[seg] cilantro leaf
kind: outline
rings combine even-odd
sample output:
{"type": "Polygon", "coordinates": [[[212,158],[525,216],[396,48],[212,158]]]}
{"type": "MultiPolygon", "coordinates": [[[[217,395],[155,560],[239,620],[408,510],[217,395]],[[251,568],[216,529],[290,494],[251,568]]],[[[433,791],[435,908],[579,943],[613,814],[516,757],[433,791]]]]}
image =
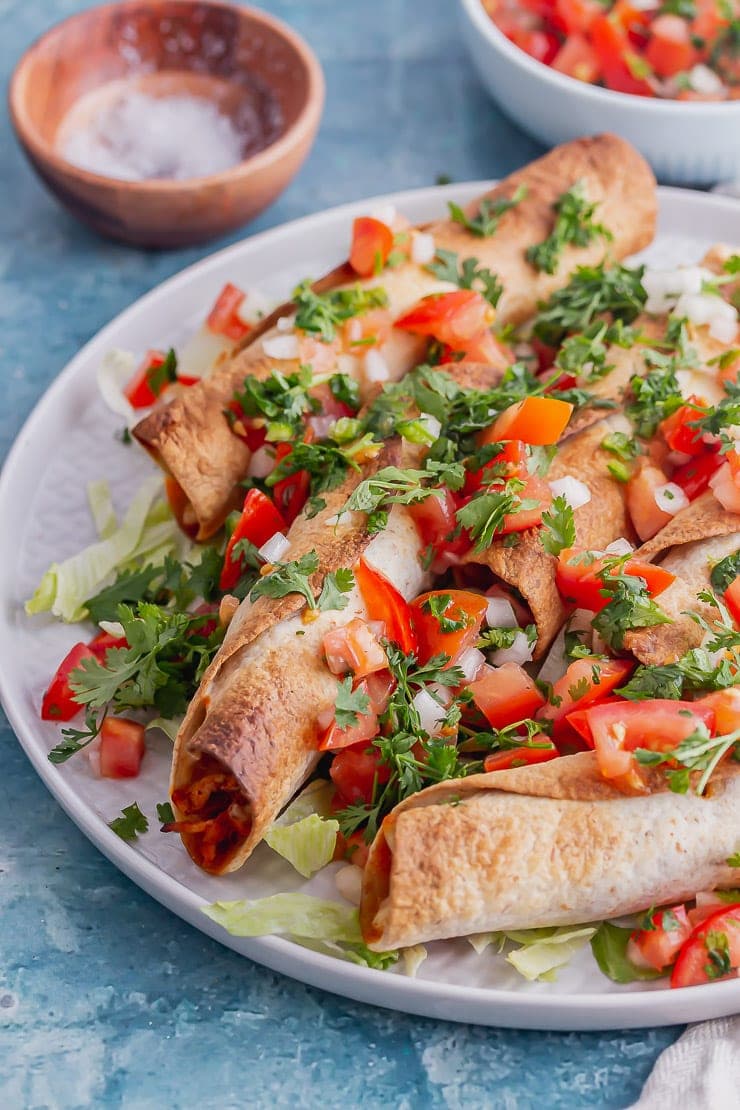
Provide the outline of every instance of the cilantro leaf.
{"type": "Polygon", "coordinates": [[[711,583],[713,588],[720,593],[724,593],[740,573],[740,552],[737,552],[722,559],[713,566],[711,573],[711,583]]]}
{"type": "Polygon", "coordinates": [[[351,728],[358,724],[359,717],[368,713],[370,704],[368,695],[359,687],[353,691],[353,678],[348,676],[339,683],[335,704],[335,721],[339,729],[351,728]]]}
{"type": "Polygon", "coordinates": [[[436,620],[441,632],[446,634],[466,628],[468,623],[463,612],[462,620],[446,615],[451,606],[454,613],[456,607],[453,603],[453,598],[451,594],[436,594],[432,593],[423,603],[422,609],[431,614],[436,620]]]}
{"type": "Polygon", "coordinates": [[[345,609],[348,604],[349,599],[344,595],[349,593],[354,587],[355,583],[353,572],[346,568],[340,568],[335,572],[329,572],[325,577],[323,586],[316,604],[318,611],[339,610],[345,609]]]}
{"type": "Polygon", "coordinates": [[[608,266],[603,263],[597,266],[579,266],[566,286],[553,294],[548,301],[540,305],[533,332],[547,345],[557,348],[566,334],[578,331],[582,332],[599,316],[609,312],[614,319],[630,324],[643,309],[648,295],[642,285],[644,267],[608,266]]]}
{"type": "Polygon", "coordinates": [[[594,216],[598,203],[588,201],[583,181],[578,181],[570,189],[563,193],[553,205],[556,217],[552,232],[542,243],[528,247],[526,254],[527,260],[538,270],[551,274],[555,273],[564,249],[568,245],[583,247],[589,244],[594,238],[613,239],[611,231],[604,225],[595,221],[594,216]]]}
{"type": "Polygon", "coordinates": [[[85,719],[85,730],[79,729],[71,726],[62,730],[61,734],[64,739],[52,749],[48,754],[49,761],[56,765],[63,763],[73,755],[78,753],[95,739],[99,733],[104,717],[97,720],[94,714],[88,713],[85,719]]]}
{"type": "Polygon", "coordinates": [[[479,265],[477,258],[469,257],[460,261],[456,252],[438,247],[433,262],[426,266],[427,270],[442,280],[455,284],[460,288],[478,290],[492,306],[496,307],[503,291],[503,287],[497,276],[489,269],[479,265]]]}
{"type": "Polygon", "coordinates": [[[296,305],[296,327],[318,337],[322,342],[329,343],[334,339],[337,327],[347,320],[375,308],[387,306],[388,300],[385,290],[381,287],[366,288],[359,285],[344,289],[334,290],[321,294],[313,292],[309,278],[296,287],[293,294],[293,299],[296,305]]]}
{"type": "Polygon", "coordinates": [[[506,517],[515,513],[536,508],[540,503],[532,499],[522,499],[519,495],[524,488],[524,483],[519,479],[510,479],[503,483],[500,489],[489,489],[474,495],[468,503],[456,512],[456,518],[461,526],[469,531],[471,538],[474,542],[474,552],[481,552],[491,545],[495,535],[503,529],[506,517]]]}
{"type": "MultiPolygon", "coordinates": [[[[276,369],[265,379],[250,375],[244,378],[241,389],[235,391],[234,399],[244,416],[251,419],[258,418],[265,420],[266,437],[269,442],[293,440],[303,425],[305,414],[318,411],[320,403],[307,392],[314,381],[310,366],[301,366],[298,371],[286,375],[276,369]]],[[[227,409],[227,416],[233,424],[237,417],[227,409]]]]}
{"type": "Polygon", "coordinates": [[[271,572],[258,580],[253,586],[249,595],[253,601],[262,596],[275,599],[285,597],[292,593],[301,595],[311,609],[316,609],[317,605],[310,578],[319,571],[319,559],[315,550],[293,561],[273,563],[271,572]]]}
{"type": "Polygon", "coordinates": [[[156,804],[157,818],[161,825],[166,825],[174,823],[175,819],[171,804],[168,800],[167,802],[156,804]]]}
{"type": "Polygon", "coordinates": [[[521,185],[515,191],[510,199],[485,198],[480,202],[478,214],[470,219],[460,206],[452,202],[448,204],[451,219],[459,224],[475,237],[486,238],[493,236],[497,230],[501,219],[504,214],[518,205],[527,195],[527,186],[521,185]]]}
{"type": "Polygon", "coordinates": [[[147,817],[142,813],[137,803],[133,802],[132,804],[122,809],[121,815],[109,822],[109,827],[122,839],[126,841],[135,841],[139,835],[147,832],[149,825],[147,817]]]}
{"type": "Polygon", "coordinates": [[[613,566],[605,566],[599,576],[604,582],[604,593],[610,598],[603,609],[593,617],[593,627],[613,650],[622,650],[625,635],[628,630],[670,623],[670,619],[658,606],[648,593],[645,581],[637,577],[613,573],[613,566]]]}
{"type": "Polygon", "coordinates": [[[559,555],[561,551],[574,546],[576,537],[575,523],[573,509],[563,496],[556,496],[553,500],[551,508],[542,513],[542,526],[539,532],[540,541],[545,550],[552,555],[559,555]]]}

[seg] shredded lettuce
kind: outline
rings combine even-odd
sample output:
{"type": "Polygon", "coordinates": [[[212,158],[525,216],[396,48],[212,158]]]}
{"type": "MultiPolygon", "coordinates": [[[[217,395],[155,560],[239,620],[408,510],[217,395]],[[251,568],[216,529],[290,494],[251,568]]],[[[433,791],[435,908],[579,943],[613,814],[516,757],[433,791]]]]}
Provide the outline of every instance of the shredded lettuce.
{"type": "Polygon", "coordinates": [[[329,801],[331,794],[331,785],[324,780],[317,780],[305,789],[273,824],[265,835],[265,841],[273,850],[289,862],[304,878],[308,878],[332,860],[340,824],[334,819],[326,819],[323,815],[329,813],[329,801]]]}
{"type": "Polygon", "coordinates": [[[557,970],[566,965],[575,953],[589,941],[596,934],[596,928],[591,926],[574,928],[568,927],[506,933],[507,938],[524,945],[509,953],[506,957],[507,961],[525,978],[530,981],[538,980],[553,981],[557,970]],[[530,939],[524,939],[527,932],[534,934],[530,939]]]}
{"type": "MultiPolygon", "coordinates": [[[[162,488],[162,477],[154,475],[144,482],[134,497],[122,522],[107,535],[60,564],[54,563],[44,575],[32,598],[26,602],[26,612],[31,615],[50,611],[55,616],[66,622],[82,620],[86,613],[84,603],[100,589],[114,572],[139,560],[154,562],[168,553],[180,553],[185,541],[165,501],[156,499],[162,488]]],[[[97,491],[94,517],[103,502],[97,491]]]]}
{"type": "Polygon", "coordinates": [[[98,370],[97,377],[99,391],[106,405],[115,413],[129,422],[134,418],[135,411],[123,392],[123,388],[131,378],[136,367],[136,358],[131,352],[119,349],[112,349],[106,353],[98,370]]]}
{"type": "Polygon", "coordinates": [[[403,959],[405,975],[412,978],[416,977],[417,972],[422,963],[426,960],[428,954],[425,945],[418,944],[401,949],[401,955],[403,959]]]}
{"type": "Polygon", "coordinates": [[[342,942],[361,945],[362,940],[357,909],[299,892],[277,894],[251,902],[246,901],[218,902],[201,908],[204,913],[233,936],[250,937],[279,934],[301,939],[342,942]]]}
{"type": "Polygon", "coordinates": [[[158,729],[165,734],[172,743],[174,743],[183,719],[182,717],[177,717],[170,719],[159,717],[153,719],[146,724],[146,731],[153,729],[158,729]]]}
{"type": "Polygon", "coordinates": [[[117,527],[117,519],[113,506],[108,482],[102,479],[88,483],[87,491],[88,502],[98,538],[102,540],[110,537],[115,531],[117,527]]]}
{"type": "Polygon", "coordinates": [[[469,934],[466,938],[478,956],[482,954],[489,945],[493,942],[497,935],[492,933],[469,934]]]}

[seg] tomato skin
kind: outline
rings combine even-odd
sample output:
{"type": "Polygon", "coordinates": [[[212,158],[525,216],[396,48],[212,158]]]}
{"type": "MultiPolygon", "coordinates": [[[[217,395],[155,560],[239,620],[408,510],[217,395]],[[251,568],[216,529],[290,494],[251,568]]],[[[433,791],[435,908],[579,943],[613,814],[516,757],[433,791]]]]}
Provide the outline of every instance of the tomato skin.
{"type": "Polygon", "coordinates": [[[361,557],[355,569],[355,577],[371,620],[384,621],[387,639],[396,644],[406,654],[416,653],[418,649],[417,639],[413,629],[409,605],[393,584],[383,575],[369,564],[361,557]]]}
{"type": "Polygon", "coordinates": [[[710,479],[723,463],[725,457],[717,451],[706,450],[703,454],[699,455],[677,468],[673,473],[671,480],[681,487],[690,501],[695,499],[708,488],[710,479]]]}
{"type": "Polygon", "coordinates": [[[418,596],[410,605],[411,618],[418,645],[418,661],[423,664],[436,654],[443,653],[449,656],[451,665],[462,652],[476,643],[489,601],[485,596],[468,591],[451,589],[431,591],[418,596]],[[442,617],[457,623],[464,621],[464,628],[448,632],[442,631],[438,618],[425,607],[429,601],[435,597],[439,598],[446,597],[450,599],[442,617]]]}
{"type": "Polygon", "coordinates": [[[725,603],[736,625],[740,626],[740,576],[737,576],[725,591],[724,596],[725,603]]]}
{"type": "Polygon", "coordinates": [[[146,748],[145,741],[145,726],[139,723],[125,718],[106,717],[100,731],[101,742],[100,749],[100,772],[102,777],[115,779],[132,778],[138,776],[146,748]]]}
{"type": "Polygon", "coordinates": [[[694,731],[701,722],[712,733],[715,723],[715,710],[699,701],[693,703],[666,699],[652,699],[648,701],[594,706],[585,715],[590,729],[601,773],[607,779],[618,780],[615,785],[628,785],[636,791],[644,781],[632,753],[637,748],[645,748],[652,751],[669,752],[694,731]]]}
{"type": "MultiPolygon", "coordinates": [[[[507,440],[501,444],[502,450],[480,469],[466,472],[466,478],[463,490],[465,496],[476,492],[484,486],[514,478],[524,480],[528,479],[528,457],[525,443],[520,440],[507,440]]],[[[477,440],[480,446],[494,445],[500,442],[493,434],[493,425],[479,433],[477,440]]]]}
{"type": "Polygon", "coordinates": [[[345,805],[360,803],[370,804],[372,801],[373,785],[376,780],[381,785],[388,781],[390,774],[390,767],[380,762],[380,752],[374,747],[368,751],[357,751],[349,749],[340,752],[333,760],[329,770],[329,774],[345,805]]]}
{"type": "Polygon", "coordinates": [[[473,290],[460,289],[448,293],[432,294],[423,298],[395,322],[396,327],[419,335],[432,337],[447,345],[454,351],[467,350],[467,344],[474,339],[479,339],[482,331],[488,328],[492,320],[492,309],[481,293],[473,290]]]}
{"type": "Polygon", "coordinates": [[[589,30],[594,21],[604,10],[597,0],[555,0],[555,10],[563,22],[564,28],[567,33],[567,41],[571,40],[575,33],[585,32],[589,30]]]}
{"type": "MultiPolygon", "coordinates": [[[[582,553],[575,549],[564,549],[559,555],[556,567],[556,584],[564,599],[580,607],[599,613],[611,600],[601,592],[607,586],[598,575],[607,561],[602,557],[590,563],[574,563],[570,560],[582,553]]],[[[622,567],[623,573],[633,577],[640,577],[646,582],[648,594],[652,597],[658,596],[675,581],[675,576],[659,566],[636,559],[630,559],[622,567]]]]}
{"type": "MultiPolygon", "coordinates": [[[[340,728],[334,720],[321,736],[318,746],[320,751],[331,751],[348,748],[354,745],[371,741],[379,733],[378,717],[374,711],[370,710],[366,713],[359,715],[355,724],[340,728]]],[[[360,688],[366,693],[365,683],[360,683],[354,688],[360,688]]]]}
{"type": "Polygon", "coordinates": [[[237,543],[245,538],[259,548],[277,532],[287,532],[287,524],[271,500],[260,490],[253,488],[247,492],[241,516],[227,544],[219,584],[221,591],[226,592],[236,586],[241,574],[241,564],[239,559],[234,559],[232,553],[237,543]]]}
{"type": "Polygon", "coordinates": [[[323,638],[323,648],[329,669],[333,674],[342,675],[350,672],[360,679],[374,672],[386,670],[389,664],[382,646],[365,621],[360,618],[354,618],[345,626],[341,626],[328,632],[323,638]]]}
{"type": "Polygon", "coordinates": [[[729,962],[732,969],[737,969],[740,964],[740,903],[726,906],[706,919],[695,928],[682,948],[675,965],[670,982],[672,988],[698,985],[726,977],[718,975],[714,978],[706,968],[712,968],[707,943],[710,934],[723,934],[727,937],[729,962]]]}
{"type": "Polygon", "coordinates": [[[733,686],[704,696],[693,703],[692,708],[707,708],[713,711],[715,716],[714,723],[715,732],[719,735],[726,734],[740,728],[740,687],[733,686]]]}
{"type": "Polygon", "coordinates": [[[469,684],[477,708],[481,711],[493,728],[500,729],[521,720],[532,717],[538,709],[544,705],[545,699],[533,680],[522,667],[515,663],[507,663],[495,669],[490,667],[482,668],[482,675],[469,684]]]}
{"type": "Polygon", "coordinates": [[[98,654],[87,644],[80,642],[72,647],[59,665],[42,699],[41,716],[42,720],[59,721],[71,721],[84,707],[75,701],[69,682],[70,675],[86,659],[96,659],[98,654]]]}
{"type": "Polygon", "coordinates": [[[705,452],[706,447],[702,439],[702,434],[700,429],[690,426],[695,422],[707,411],[705,399],[692,395],[685,404],[660,423],[659,429],[669,447],[674,451],[693,456],[700,456],[705,452]]]}
{"type": "Polygon", "coordinates": [[[634,662],[620,659],[607,660],[596,657],[573,660],[563,676],[553,684],[553,693],[555,700],[560,699],[559,704],[555,706],[548,701],[536,715],[538,720],[552,720],[552,736],[557,741],[568,740],[572,735],[566,718],[576,708],[583,709],[610,694],[615,688],[623,683],[634,667],[634,662]],[[583,687],[586,692],[574,697],[573,691],[577,692],[583,687]]]}
{"type": "Polygon", "coordinates": [[[663,527],[673,519],[672,515],[659,508],[655,500],[655,492],[657,488],[666,484],[668,480],[662,470],[650,464],[644,464],[629,480],[626,487],[626,503],[635,531],[643,542],[653,537],[663,527]]]}
{"type": "Polygon", "coordinates": [[[229,282],[224,285],[206,320],[206,325],[212,332],[223,335],[237,342],[243,338],[251,330],[249,325],[239,318],[238,310],[245,299],[246,295],[241,289],[229,282]]]}
{"type": "Polygon", "coordinates": [[[532,445],[551,445],[559,440],[567,425],[573,410],[573,405],[560,399],[544,396],[530,396],[510,406],[497,417],[490,429],[486,430],[484,442],[494,442],[500,440],[519,440],[532,445]]]}
{"type": "Polygon", "coordinates": [[[654,96],[654,92],[646,81],[632,76],[625,58],[631,51],[632,46],[621,24],[610,15],[600,14],[591,24],[591,41],[601,66],[603,79],[607,87],[617,91],[640,96],[654,96]]]}
{"type": "Polygon", "coordinates": [[[432,549],[433,557],[431,567],[434,573],[440,573],[459,562],[459,558],[470,548],[470,540],[463,531],[457,537],[452,535],[458,527],[456,516],[457,506],[454,496],[447,487],[442,487],[440,496],[429,496],[422,501],[406,506],[407,511],[413,520],[424,546],[432,549]]]}
{"type": "Polygon", "coordinates": [[[116,637],[105,631],[101,630],[93,639],[89,641],[88,645],[92,651],[101,662],[104,662],[108,650],[118,648],[127,648],[128,644],[125,637],[116,637]]]}
{"type": "Polygon", "coordinates": [[[484,772],[490,772],[514,768],[521,766],[537,764],[548,761],[559,756],[558,750],[554,744],[545,737],[538,737],[537,742],[542,741],[542,747],[526,747],[516,748],[490,754],[484,759],[484,772]]]}
{"type": "MultiPolygon", "coordinates": [[[[600,73],[600,62],[595,50],[584,36],[573,32],[564,42],[551,64],[553,69],[573,78],[589,83],[594,83],[598,80],[600,73]]],[[[597,2],[594,6],[600,12],[600,6],[597,2]]]]}
{"type": "Polygon", "coordinates": [[[668,78],[692,67],[695,59],[695,52],[691,41],[689,25],[685,19],[671,14],[658,15],[652,22],[650,28],[650,37],[645,54],[646,60],[655,72],[661,77],[668,78]]]}
{"type": "Polygon", "coordinates": [[[386,223],[371,217],[359,217],[354,220],[349,262],[359,276],[368,277],[381,272],[393,247],[393,231],[386,223]]]}
{"type": "Polygon", "coordinates": [[[650,927],[632,932],[629,944],[634,947],[639,957],[638,963],[642,963],[661,972],[673,963],[677,954],[691,933],[692,927],[685,906],[681,903],[669,909],[654,911],[650,914],[650,927]]]}
{"type": "Polygon", "coordinates": [[[150,379],[151,372],[164,364],[166,354],[157,350],[148,350],[144,358],[132,377],[123,390],[125,396],[134,409],[140,409],[152,406],[168,383],[163,383],[162,387],[155,392],[152,387],[150,379]]]}

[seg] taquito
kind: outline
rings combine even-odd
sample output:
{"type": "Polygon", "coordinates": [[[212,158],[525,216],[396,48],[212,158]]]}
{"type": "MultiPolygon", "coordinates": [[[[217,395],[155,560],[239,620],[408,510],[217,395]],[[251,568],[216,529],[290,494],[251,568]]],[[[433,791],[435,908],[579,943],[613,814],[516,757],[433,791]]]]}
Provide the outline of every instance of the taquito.
{"type": "Polygon", "coordinates": [[[371,847],[363,881],[360,917],[364,940],[377,952],[439,939],[491,931],[568,925],[602,920],[692,898],[697,891],[737,886],[737,872],[726,863],[740,841],[740,765],[731,761],[718,766],[706,795],[672,793],[657,770],[649,775],[650,795],[626,797],[600,776],[594,753],[582,753],[539,764],[441,783],[405,800],[386,818],[371,847]]]}

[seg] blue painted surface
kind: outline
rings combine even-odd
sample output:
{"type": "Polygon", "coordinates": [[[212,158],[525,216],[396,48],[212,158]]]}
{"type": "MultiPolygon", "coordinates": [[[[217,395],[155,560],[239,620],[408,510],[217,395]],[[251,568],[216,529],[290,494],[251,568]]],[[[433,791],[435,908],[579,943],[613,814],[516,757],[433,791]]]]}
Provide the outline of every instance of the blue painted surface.
{"type": "MultiPolygon", "coordinates": [[[[81,835],[49,796],[4,724],[0,802],[0,1105],[9,1107],[156,1106],[219,1108],[242,1106],[406,1107],[626,1107],[636,1096],[658,1052],[677,1036],[678,1030],[561,1035],[491,1030],[416,1019],[342,1001],[274,975],[223,949],[169,914],[118,873],[81,835]]],[[[453,0],[373,0],[272,0],[264,5],[303,31],[321,57],[327,75],[328,103],[318,142],[299,179],[254,226],[254,231],[362,195],[433,183],[439,173],[463,180],[504,174],[540,152],[485,99],[459,46],[453,0]]],[[[55,206],[23,163],[4,116],[0,122],[0,446],[4,456],[25,416],[54,375],[99,327],[144,292],[208,250],[161,253],[134,251],[98,240],[55,206]]],[[[48,25],[82,7],[76,0],[1,0],[0,73],[4,85],[21,50],[48,25]]]]}

